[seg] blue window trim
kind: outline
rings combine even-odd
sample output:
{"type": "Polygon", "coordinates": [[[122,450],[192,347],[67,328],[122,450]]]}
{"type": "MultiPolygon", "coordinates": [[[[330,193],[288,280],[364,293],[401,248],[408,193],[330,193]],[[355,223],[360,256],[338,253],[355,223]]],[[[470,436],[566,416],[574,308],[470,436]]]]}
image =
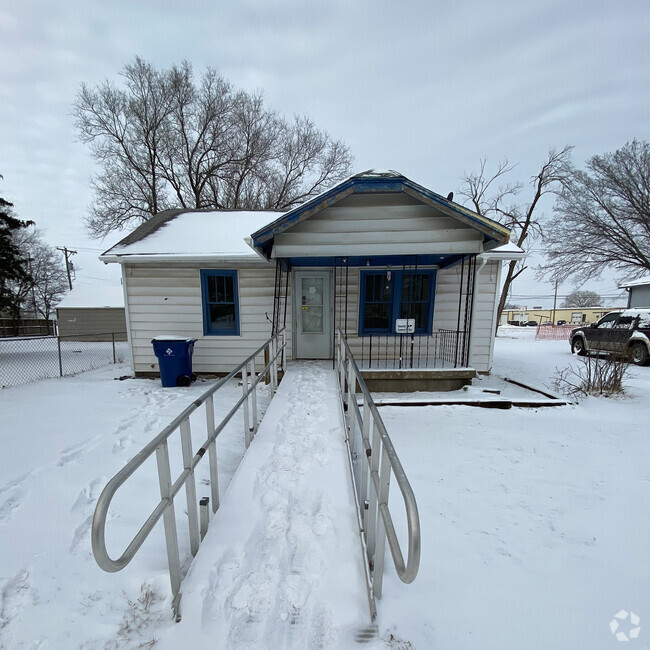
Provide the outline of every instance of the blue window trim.
{"type": "Polygon", "coordinates": [[[238,286],[238,275],[236,270],[206,269],[201,269],[200,273],[201,281],[203,321],[203,331],[204,335],[219,336],[240,336],[240,316],[238,286]],[[212,326],[209,315],[209,305],[211,304],[208,300],[208,279],[212,277],[229,277],[233,278],[233,295],[235,311],[235,323],[234,327],[226,329],[216,329],[212,326]]]}
{"type": "Polygon", "coordinates": [[[429,279],[429,290],[426,326],[415,329],[415,335],[429,335],[432,331],[436,275],[436,269],[420,269],[413,271],[391,270],[391,287],[390,320],[388,329],[370,328],[365,327],[364,320],[364,306],[366,302],[366,283],[365,278],[369,275],[385,275],[387,271],[378,269],[360,270],[360,287],[358,331],[359,336],[380,335],[395,335],[395,322],[399,318],[403,289],[403,277],[410,274],[427,275],[429,279]]]}

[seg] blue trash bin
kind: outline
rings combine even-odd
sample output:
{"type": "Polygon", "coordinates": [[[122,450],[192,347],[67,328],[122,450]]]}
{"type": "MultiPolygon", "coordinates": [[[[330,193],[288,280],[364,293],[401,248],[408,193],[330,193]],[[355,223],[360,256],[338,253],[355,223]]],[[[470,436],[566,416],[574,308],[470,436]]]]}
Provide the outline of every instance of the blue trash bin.
{"type": "Polygon", "coordinates": [[[197,339],[178,337],[161,337],[152,339],[154,354],[158,358],[162,387],[189,386],[194,377],[192,370],[192,357],[194,344],[197,339]]]}

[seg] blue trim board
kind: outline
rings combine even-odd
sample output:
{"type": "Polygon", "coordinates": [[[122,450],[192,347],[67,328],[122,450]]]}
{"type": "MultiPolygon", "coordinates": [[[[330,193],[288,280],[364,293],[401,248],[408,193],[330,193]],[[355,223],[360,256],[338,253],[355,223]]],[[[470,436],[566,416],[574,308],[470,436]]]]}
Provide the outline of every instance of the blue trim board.
{"type": "Polygon", "coordinates": [[[393,267],[414,266],[438,266],[442,268],[447,268],[458,264],[466,256],[462,254],[448,255],[433,255],[420,254],[416,255],[393,255],[336,257],[332,256],[322,257],[301,257],[281,258],[288,260],[290,268],[301,267],[383,267],[389,266],[393,267]]]}

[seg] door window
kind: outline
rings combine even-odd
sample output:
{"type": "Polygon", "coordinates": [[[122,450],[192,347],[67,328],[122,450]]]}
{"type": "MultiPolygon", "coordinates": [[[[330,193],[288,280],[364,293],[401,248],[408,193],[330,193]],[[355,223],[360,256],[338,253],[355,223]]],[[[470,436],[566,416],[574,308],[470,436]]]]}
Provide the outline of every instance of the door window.
{"type": "Polygon", "coordinates": [[[323,333],[324,322],[323,321],[323,278],[315,277],[301,277],[301,292],[302,300],[301,304],[302,324],[302,332],[307,333],[323,333]]]}

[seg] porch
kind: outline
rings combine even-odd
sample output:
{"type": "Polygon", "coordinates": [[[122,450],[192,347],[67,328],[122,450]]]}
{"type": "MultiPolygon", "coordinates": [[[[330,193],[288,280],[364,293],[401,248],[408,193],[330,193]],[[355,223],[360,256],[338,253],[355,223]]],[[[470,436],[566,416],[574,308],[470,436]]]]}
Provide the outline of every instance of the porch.
{"type": "Polygon", "coordinates": [[[423,264],[422,256],[384,256],[381,267],[376,259],[365,258],[362,265],[347,257],[330,260],[314,259],[308,267],[304,260],[276,259],[273,323],[273,331],[286,327],[289,334],[288,356],[295,359],[333,359],[336,346],[336,334],[339,330],[354,354],[364,378],[371,390],[402,392],[418,390],[455,390],[470,383],[478,372],[470,363],[476,279],[479,270],[476,254],[451,258],[447,264],[423,264]]]}

